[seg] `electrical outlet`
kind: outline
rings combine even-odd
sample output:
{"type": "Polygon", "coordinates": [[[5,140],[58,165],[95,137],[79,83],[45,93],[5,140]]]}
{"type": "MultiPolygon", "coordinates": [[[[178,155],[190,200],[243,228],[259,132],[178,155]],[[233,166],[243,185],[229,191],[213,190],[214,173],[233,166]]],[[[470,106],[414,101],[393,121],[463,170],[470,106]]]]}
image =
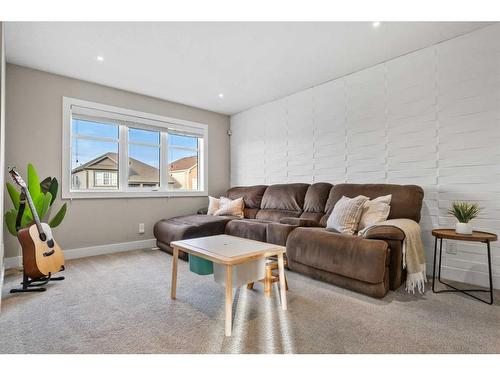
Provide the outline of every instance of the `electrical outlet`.
{"type": "Polygon", "coordinates": [[[446,245],[446,253],[449,254],[456,255],[457,253],[457,251],[456,244],[452,242],[448,242],[446,245]]]}
{"type": "Polygon", "coordinates": [[[145,230],[145,228],[144,223],[139,223],[139,232],[137,233],[142,234],[144,234],[145,230]]]}

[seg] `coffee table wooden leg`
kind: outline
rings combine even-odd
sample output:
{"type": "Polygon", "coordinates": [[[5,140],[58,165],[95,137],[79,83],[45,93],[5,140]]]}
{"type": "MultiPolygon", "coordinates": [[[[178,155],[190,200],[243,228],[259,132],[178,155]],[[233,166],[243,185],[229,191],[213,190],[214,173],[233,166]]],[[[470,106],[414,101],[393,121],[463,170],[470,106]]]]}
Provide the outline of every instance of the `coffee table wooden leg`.
{"type": "Polygon", "coordinates": [[[173,249],[172,270],[171,294],[171,299],[176,299],[177,274],[178,256],[178,248],[174,247],[173,249]]]}
{"type": "Polygon", "coordinates": [[[267,264],[265,269],[264,288],[264,294],[266,297],[270,297],[271,293],[272,279],[272,271],[270,266],[268,265],[267,264]]]}
{"type": "Polygon", "coordinates": [[[225,294],[225,335],[227,336],[231,336],[232,330],[232,266],[227,264],[226,269],[226,278],[225,283],[226,287],[225,294]]]}
{"type": "Polygon", "coordinates": [[[284,270],[284,262],[283,253],[279,253],[278,256],[279,279],[280,285],[280,291],[282,308],[283,310],[287,310],[286,289],[286,285],[284,270]]]}

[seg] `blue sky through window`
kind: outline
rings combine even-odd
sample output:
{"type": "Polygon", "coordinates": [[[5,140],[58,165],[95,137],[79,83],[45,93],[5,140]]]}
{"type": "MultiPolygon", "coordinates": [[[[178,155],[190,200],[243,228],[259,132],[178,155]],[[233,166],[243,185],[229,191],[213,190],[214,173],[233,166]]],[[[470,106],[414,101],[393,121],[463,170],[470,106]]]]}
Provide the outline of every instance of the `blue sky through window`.
{"type": "MultiPolygon", "coordinates": [[[[100,156],[109,152],[118,153],[118,149],[119,129],[118,125],[109,124],[77,119],[73,119],[72,124],[72,134],[78,136],[78,135],[113,139],[116,142],[110,141],[102,141],[72,138],[72,169],[84,164],[100,156]]],[[[168,139],[169,149],[167,162],[170,163],[184,157],[196,155],[196,151],[186,150],[178,147],[192,148],[196,150],[199,140],[195,137],[173,134],[169,134],[168,139]]],[[[142,146],[130,144],[129,149],[130,157],[137,159],[154,167],[159,169],[159,148],[154,147],[142,146]]],[[[160,141],[160,132],[129,128],[129,141],[159,145],[160,141]]]]}
{"type": "Polygon", "coordinates": [[[119,136],[119,129],[118,125],[114,124],[101,123],[78,119],[73,119],[72,124],[72,133],[76,135],[91,136],[93,137],[110,138],[118,140],[119,136]]]}
{"type": "Polygon", "coordinates": [[[155,145],[160,145],[160,132],[154,131],[145,130],[141,129],[129,128],[129,142],[144,143],[155,145]]]}

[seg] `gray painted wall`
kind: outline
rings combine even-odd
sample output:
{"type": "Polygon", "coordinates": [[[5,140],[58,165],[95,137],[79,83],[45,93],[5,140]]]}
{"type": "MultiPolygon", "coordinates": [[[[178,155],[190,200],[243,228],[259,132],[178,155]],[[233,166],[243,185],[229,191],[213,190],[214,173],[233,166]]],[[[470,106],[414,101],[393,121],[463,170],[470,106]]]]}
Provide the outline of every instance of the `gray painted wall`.
{"type": "MultiPolygon", "coordinates": [[[[230,117],[212,112],[107,87],[14,65],[7,63],[6,88],[6,136],[8,140],[6,147],[6,163],[17,167],[21,174],[25,175],[28,161],[34,163],[41,177],[54,176],[61,182],[62,134],[62,97],[66,96],[161,115],[208,124],[209,128],[208,162],[209,172],[209,194],[217,196],[224,192],[229,186],[229,138],[227,134],[230,117]]],[[[152,227],[158,219],[192,213],[207,204],[207,197],[170,197],[172,198],[75,199],[68,202],[68,212],[64,221],[55,231],[55,237],[64,250],[91,246],[127,242],[153,238],[152,227]],[[138,223],[145,223],[145,235],[138,234],[138,223]]],[[[19,256],[17,240],[4,228],[6,257],[19,256]]],[[[13,207],[7,194],[5,200],[6,208],[13,207]]],[[[55,206],[59,207],[61,203],[60,191],[55,206]]]]}

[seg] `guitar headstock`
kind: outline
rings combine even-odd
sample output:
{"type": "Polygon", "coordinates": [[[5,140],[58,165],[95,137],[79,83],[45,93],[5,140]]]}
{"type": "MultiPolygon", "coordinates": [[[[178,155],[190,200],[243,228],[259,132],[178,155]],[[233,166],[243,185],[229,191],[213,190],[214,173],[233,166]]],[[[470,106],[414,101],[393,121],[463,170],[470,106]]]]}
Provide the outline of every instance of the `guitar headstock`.
{"type": "Polygon", "coordinates": [[[26,184],[20,175],[15,169],[15,167],[10,167],[9,165],[8,171],[9,169],[9,173],[16,184],[25,189],[27,189],[27,185],[26,184]]]}

